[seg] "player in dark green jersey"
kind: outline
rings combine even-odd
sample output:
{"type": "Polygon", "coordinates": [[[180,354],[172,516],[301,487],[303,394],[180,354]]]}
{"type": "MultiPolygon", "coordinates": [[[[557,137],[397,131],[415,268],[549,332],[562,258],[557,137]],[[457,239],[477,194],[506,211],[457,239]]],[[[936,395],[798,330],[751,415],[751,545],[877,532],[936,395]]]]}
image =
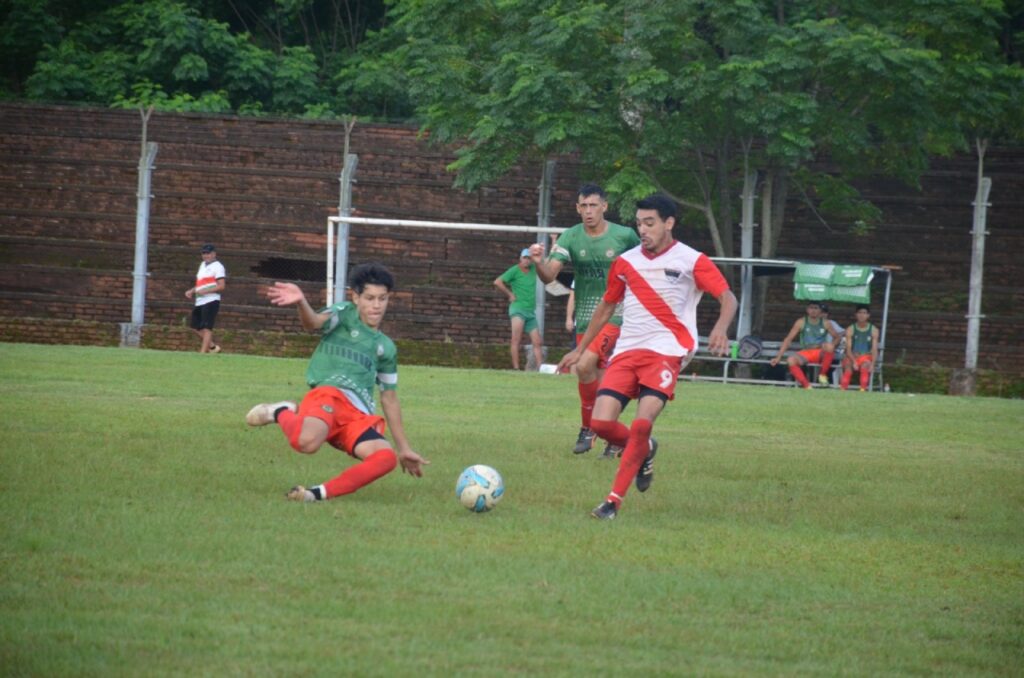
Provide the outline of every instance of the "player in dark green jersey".
{"type": "Polygon", "coordinates": [[[295,486],[286,496],[295,501],[318,501],[354,492],[393,470],[398,463],[409,474],[420,477],[427,461],[412,449],[405,435],[397,392],[397,354],[394,343],[379,330],[394,283],[390,271],[377,264],[365,264],[353,268],[349,280],[351,302],[337,303],[318,312],[314,311],[297,285],[277,282],[268,290],[267,297],[276,306],[296,306],[302,326],[308,331],[320,330],[322,336],[308,366],[306,379],[310,389],[299,405],[290,401],[258,404],[245,417],[249,426],[261,426],[277,422],[292,448],[301,453],[313,454],[326,442],[361,461],[335,478],[314,487],[295,486]],[[375,415],[374,386],[379,388],[383,418],[375,415]],[[386,427],[390,429],[395,447],[383,436],[386,427]]]}
{"type": "MultiPolygon", "coordinates": [[[[578,342],[586,331],[592,314],[605,292],[610,264],[619,254],[640,244],[640,239],[633,229],[606,221],[607,200],[604,190],[595,184],[584,184],[578,191],[576,209],[582,221],[561,234],[552,248],[549,257],[545,260],[542,245],[531,245],[530,255],[536,267],[538,277],[546,284],[553,281],[566,263],[572,263],[574,275],[575,325],[578,342]]],[[[595,434],[590,426],[592,413],[603,368],[607,366],[618,336],[622,320],[619,310],[584,351],[576,366],[581,407],[581,428],[573,451],[578,455],[592,448],[595,434]]],[[[605,450],[604,457],[613,457],[621,450],[610,444],[605,450]]]]}
{"type": "Polygon", "coordinates": [[[870,384],[871,375],[878,358],[879,331],[870,321],[870,311],[867,305],[861,305],[856,308],[855,317],[857,321],[846,329],[846,343],[847,349],[842,364],[843,370],[840,384],[841,390],[847,390],[854,371],[859,372],[860,391],[866,391],[870,384]]]}

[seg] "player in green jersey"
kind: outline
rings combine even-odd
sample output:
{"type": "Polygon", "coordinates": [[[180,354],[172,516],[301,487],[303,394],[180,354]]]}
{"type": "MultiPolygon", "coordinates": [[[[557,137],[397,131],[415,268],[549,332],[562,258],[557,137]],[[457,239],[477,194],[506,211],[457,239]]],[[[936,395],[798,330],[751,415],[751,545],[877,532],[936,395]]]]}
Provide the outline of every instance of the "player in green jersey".
{"type": "Polygon", "coordinates": [[[865,392],[869,387],[873,366],[877,364],[878,354],[879,330],[870,322],[870,311],[867,305],[861,305],[856,308],[855,317],[857,322],[846,329],[846,342],[847,350],[842,363],[843,370],[840,385],[842,390],[847,390],[854,371],[859,371],[860,391],[865,392]]]}
{"type": "Polygon", "coordinates": [[[494,286],[509,297],[508,313],[511,325],[511,334],[510,347],[513,369],[520,370],[520,347],[524,332],[530,339],[535,365],[538,370],[543,361],[543,341],[536,318],[536,290],[537,274],[529,256],[529,249],[523,249],[517,264],[511,267],[493,281],[494,286]]]}
{"type": "Polygon", "coordinates": [[[246,421],[251,426],[262,426],[277,422],[293,450],[312,455],[326,442],[361,461],[333,479],[314,487],[295,486],[285,495],[291,500],[312,502],[352,493],[388,473],[400,463],[404,471],[419,478],[427,461],[412,449],[405,435],[397,392],[397,353],[394,343],[379,330],[394,284],[391,272],[379,264],[364,264],[353,268],[349,280],[351,302],[337,303],[318,312],[314,311],[297,284],[276,282],[266,293],[272,304],[279,306],[296,306],[301,323],[307,331],[319,330],[322,336],[307,368],[306,379],[310,389],[299,405],[291,401],[257,404],[247,413],[246,421]],[[376,415],[373,396],[375,384],[379,389],[383,418],[376,415]],[[390,429],[395,447],[383,436],[386,428],[390,429]]]}
{"type": "MultiPolygon", "coordinates": [[[[566,262],[572,264],[574,275],[575,328],[578,342],[587,329],[591,316],[604,294],[610,265],[619,254],[640,244],[640,239],[633,229],[606,221],[607,200],[604,190],[595,184],[584,184],[578,191],[576,210],[583,221],[561,233],[545,262],[543,247],[537,244],[531,246],[530,255],[536,267],[538,277],[546,284],[553,281],[566,262]]],[[[591,417],[603,368],[607,366],[618,336],[622,320],[621,311],[617,311],[611,320],[585,349],[576,366],[581,407],[581,427],[573,452],[580,455],[592,448],[595,434],[591,428],[591,417]]],[[[605,450],[604,457],[614,457],[622,450],[610,444],[605,450]]]]}

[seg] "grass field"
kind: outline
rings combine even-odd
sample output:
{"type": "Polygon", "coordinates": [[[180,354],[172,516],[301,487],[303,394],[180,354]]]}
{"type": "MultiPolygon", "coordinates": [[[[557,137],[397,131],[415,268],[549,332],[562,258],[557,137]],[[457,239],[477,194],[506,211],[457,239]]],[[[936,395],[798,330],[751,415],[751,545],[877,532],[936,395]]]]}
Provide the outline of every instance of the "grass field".
{"type": "Polygon", "coordinates": [[[1024,649],[1024,401],[684,384],[654,429],[661,445],[652,490],[631,494],[617,520],[607,524],[587,517],[609,488],[613,464],[570,452],[578,424],[573,378],[478,370],[403,367],[400,390],[408,432],[416,448],[433,462],[422,480],[395,473],[350,497],[311,506],[286,502],[282,494],[295,483],[320,483],[346,468],[349,458],[329,448],[312,457],[292,453],[276,426],[248,430],[243,415],[254,402],[301,397],[305,360],[113,349],[0,344],[0,674],[49,676],[196,675],[902,675],[1022,675],[1024,649]],[[493,512],[475,516],[456,503],[453,488],[458,472],[471,463],[492,464],[505,475],[507,496],[493,512]]]}

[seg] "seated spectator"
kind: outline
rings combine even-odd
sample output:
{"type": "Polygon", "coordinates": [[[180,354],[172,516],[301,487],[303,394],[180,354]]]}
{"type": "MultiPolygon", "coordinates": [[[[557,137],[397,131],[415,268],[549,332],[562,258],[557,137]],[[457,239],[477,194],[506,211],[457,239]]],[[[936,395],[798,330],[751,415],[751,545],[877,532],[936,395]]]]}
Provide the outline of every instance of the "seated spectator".
{"type": "Polygon", "coordinates": [[[870,321],[870,309],[865,305],[859,305],[856,310],[856,323],[847,328],[845,340],[848,352],[842,361],[842,374],[840,386],[843,391],[847,390],[854,371],[859,372],[860,391],[864,393],[868,388],[874,366],[877,362],[879,330],[870,321]]]}

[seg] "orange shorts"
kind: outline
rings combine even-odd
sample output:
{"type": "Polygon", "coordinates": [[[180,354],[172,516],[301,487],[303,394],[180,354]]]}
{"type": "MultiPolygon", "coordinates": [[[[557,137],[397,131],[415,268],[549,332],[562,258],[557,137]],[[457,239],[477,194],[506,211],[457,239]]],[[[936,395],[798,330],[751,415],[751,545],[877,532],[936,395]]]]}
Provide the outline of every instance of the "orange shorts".
{"type": "Polygon", "coordinates": [[[806,349],[798,352],[797,355],[805,359],[806,363],[813,363],[820,364],[824,353],[825,353],[824,349],[806,349]]]}
{"type": "MultiPolygon", "coordinates": [[[[619,336],[621,332],[621,327],[608,322],[595,337],[586,349],[598,355],[598,366],[601,370],[607,368],[619,336]]],[[[577,334],[576,341],[578,346],[583,337],[583,334],[577,334]]]]}
{"type": "Polygon", "coordinates": [[[329,386],[320,386],[310,390],[302,400],[297,413],[300,418],[313,417],[324,421],[329,427],[327,442],[352,456],[356,441],[368,430],[372,429],[383,435],[386,429],[385,420],[380,416],[364,413],[355,407],[339,389],[329,386]]]}
{"type": "Polygon", "coordinates": [[[617,355],[606,371],[601,381],[600,389],[608,389],[632,399],[636,399],[642,387],[650,388],[666,395],[669,400],[674,399],[674,391],[683,358],[679,356],[667,356],[648,350],[636,349],[617,355]]]}
{"type": "Polygon", "coordinates": [[[871,362],[871,354],[865,354],[852,359],[851,370],[859,371],[863,365],[867,362],[871,362]]]}

